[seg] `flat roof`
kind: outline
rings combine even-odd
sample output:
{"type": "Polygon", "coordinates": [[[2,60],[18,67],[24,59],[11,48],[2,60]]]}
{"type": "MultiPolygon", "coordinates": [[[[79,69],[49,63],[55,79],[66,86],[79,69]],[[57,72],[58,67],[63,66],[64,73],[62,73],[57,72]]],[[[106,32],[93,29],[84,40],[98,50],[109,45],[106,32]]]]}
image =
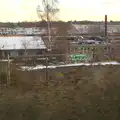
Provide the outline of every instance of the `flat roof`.
{"type": "Polygon", "coordinates": [[[40,36],[0,36],[0,49],[3,50],[7,50],[22,49],[46,49],[46,47],[44,43],[44,42],[40,36]]]}

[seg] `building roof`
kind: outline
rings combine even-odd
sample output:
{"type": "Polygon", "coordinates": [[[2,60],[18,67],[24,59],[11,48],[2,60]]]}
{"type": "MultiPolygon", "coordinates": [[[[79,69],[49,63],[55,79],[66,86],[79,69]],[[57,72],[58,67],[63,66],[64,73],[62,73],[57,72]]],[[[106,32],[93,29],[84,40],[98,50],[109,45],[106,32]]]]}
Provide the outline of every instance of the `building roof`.
{"type": "Polygon", "coordinates": [[[3,50],[7,50],[22,49],[46,49],[46,47],[41,37],[39,36],[0,36],[0,49],[3,50]]]}

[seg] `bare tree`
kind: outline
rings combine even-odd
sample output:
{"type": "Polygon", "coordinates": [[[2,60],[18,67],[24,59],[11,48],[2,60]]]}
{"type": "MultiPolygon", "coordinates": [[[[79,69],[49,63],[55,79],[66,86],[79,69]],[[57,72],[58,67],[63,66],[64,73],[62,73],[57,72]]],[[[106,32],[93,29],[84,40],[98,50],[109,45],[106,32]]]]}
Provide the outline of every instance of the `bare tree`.
{"type": "Polygon", "coordinates": [[[57,6],[58,4],[58,0],[42,0],[42,6],[38,5],[37,10],[38,15],[41,20],[46,21],[51,21],[55,20],[56,13],[59,12],[58,6],[57,6]]]}
{"type": "Polygon", "coordinates": [[[51,31],[50,22],[54,20],[55,20],[55,16],[59,11],[57,4],[58,4],[58,0],[42,0],[42,6],[39,6],[38,4],[37,11],[38,16],[42,21],[46,21],[47,22],[48,36],[49,48],[51,51],[51,31]]]}
{"type": "MultiPolygon", "coordinates": [[[[67,22],[69,23],[61,22],[56,22],[56,24],[55,25],[51,27],[51,23],[56,20],[57,13],[59,12],[58,5],[58,0],[42,0],[42,6],[38,6],[37,9],[37,13],[39,18],[42,20],[47,22],[48,36],[48,38],[47,36],[45,40],[44,38],[45,43],[48,45],[48,49],[50,49],[52,53],[59,54],[64,54],[68,53],[69,49],[69,42],[66,36],[70,35],[68,33],[69,29],[71,29],[71,23],[67,22]],[[48,42],[45,41],[49,40],[48,41],[48,42]]],[[[64,58],[66,59],[66,55],[64,58]]]]}
{"type": "Polygon", "coordinates": [[[30,41],[26,40],[21,40],[22,44],[21,43],[22,46],[25,50],[26,51],[29,45],[30,41]]]}
{"type": "Polygon", "coordinates": [[[25,48],[25,55],[27,55],[27,50],[30,44],[30,41],[25,39],[23,40],[21,40],[21,44],[23,48],[24,50],[25,48]]]}
{"type": "MultiPolygon", "coordinates": [[[[24,50],[23,49],[24,53],[22,53],[26,56],[24,57],[27,57],[28,53],[27,52],[29,51],[27,51],[29,47],[30,43],[30,41],[26,39],[22,39],[24,40],[21,40],[21,46],[24,50]]],[[[25,65],[27,65],[27,60],[28,62],[27,58],[25,58],[25,65]]]]}

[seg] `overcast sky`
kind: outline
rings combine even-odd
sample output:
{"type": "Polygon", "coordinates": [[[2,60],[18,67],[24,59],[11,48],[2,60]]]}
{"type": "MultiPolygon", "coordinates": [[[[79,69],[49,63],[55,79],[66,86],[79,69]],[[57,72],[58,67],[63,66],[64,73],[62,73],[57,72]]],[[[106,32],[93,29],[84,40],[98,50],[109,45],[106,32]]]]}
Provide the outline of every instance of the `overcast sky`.
{"type": "MultiPolygon", "coordinates": [[[[120,20],[120,7],[119,9],[120,4],[120,0],[59,0],[60,4],[59,2],[60,11],[58,19],[63,20],[99,20],[104,20],[104,15],[107,14],[108,14],[109,21],[110,20],[120,20]]],[[[36,12],[36,8],[38,4],[41,4],[41,0],[0,0],[0,21],[31,21],[38,20],[38,17],[36,12]]]]}

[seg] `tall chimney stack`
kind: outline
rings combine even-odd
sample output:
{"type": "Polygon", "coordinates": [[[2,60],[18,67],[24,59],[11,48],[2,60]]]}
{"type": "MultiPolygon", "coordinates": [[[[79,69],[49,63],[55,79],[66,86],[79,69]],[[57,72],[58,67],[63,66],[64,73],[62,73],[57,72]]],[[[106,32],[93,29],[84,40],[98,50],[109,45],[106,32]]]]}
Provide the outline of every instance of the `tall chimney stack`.
{"type": "Polygon", "coordinates": [[[107,43],[107,15],[105,15],[105,37],[107,43]]]}

